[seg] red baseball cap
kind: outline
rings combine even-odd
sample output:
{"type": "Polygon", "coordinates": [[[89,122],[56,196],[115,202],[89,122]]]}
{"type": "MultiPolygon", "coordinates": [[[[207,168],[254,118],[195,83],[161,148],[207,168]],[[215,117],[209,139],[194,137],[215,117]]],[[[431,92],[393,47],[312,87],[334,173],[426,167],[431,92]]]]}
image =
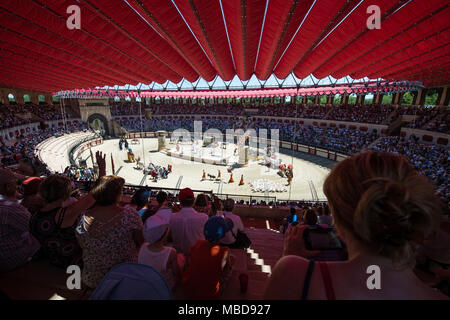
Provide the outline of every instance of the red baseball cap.
{"type": "Polygon", "coordinates": [[[25,195],[29,195],[37,193],[39,189],[40,185],[43,180],[42,178],[38,177],[30,177],[25,180],[22,183],[24,194],[25,195]]]}
{"type": "Polygon", "coordinates": [[[186,201],[193,200],[195,199],[193,191],[189,188],[185,188],[181,190],[178,196],[179,200],[182,201],[186,201]]]}

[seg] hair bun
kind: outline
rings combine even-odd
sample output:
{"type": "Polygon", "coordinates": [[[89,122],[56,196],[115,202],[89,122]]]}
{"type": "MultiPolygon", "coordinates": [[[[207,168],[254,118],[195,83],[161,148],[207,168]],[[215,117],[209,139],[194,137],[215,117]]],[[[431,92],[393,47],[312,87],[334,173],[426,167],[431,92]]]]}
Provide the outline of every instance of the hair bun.
{"type": "Polygon", "coordinates": [[[371,179],[371,185],[363,194],[359,202],[355,212],[355,230],[360,238],[370,243],[378,243],[380,247],[389,246],[393,246],[398,247],[403,246],[412,239],[414,223],[411,219],[412,213],[417,212],[414,202],[410,202],[410,193],[408,187],[396,181],[388,179],[371,179]]]}

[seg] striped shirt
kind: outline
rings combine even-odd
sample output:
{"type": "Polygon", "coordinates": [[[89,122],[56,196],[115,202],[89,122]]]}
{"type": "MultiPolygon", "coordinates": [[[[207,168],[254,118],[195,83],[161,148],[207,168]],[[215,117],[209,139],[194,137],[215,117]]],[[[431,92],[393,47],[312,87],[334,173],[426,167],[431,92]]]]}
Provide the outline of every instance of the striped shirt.
{"type": "Polygon", "coordinates": [[[0,196],[0,272],[7,272],[28,262],[40,247],[39,243],[29,232],[29,225],[31,216],[27,209],[14,200],[8,200],[0,196]]]}

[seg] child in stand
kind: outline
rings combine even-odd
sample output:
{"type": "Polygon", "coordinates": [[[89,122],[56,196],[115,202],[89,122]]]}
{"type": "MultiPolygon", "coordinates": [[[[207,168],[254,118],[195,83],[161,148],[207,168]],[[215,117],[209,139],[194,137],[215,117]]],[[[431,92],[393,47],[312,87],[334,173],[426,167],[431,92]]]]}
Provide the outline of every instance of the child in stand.
{"type": "Polygon", "coordinates": [[[196,244],[191,247],[190,252],[190,265],[183,275],[182,286],[184,293],[188,299],[204,299],[202,300],[214,299],[218,297],[224,285],[230,277],[235,258],[229,254],[229,249],[219,245],[220,240],[224,238],[225,234],[229,231],[231,227],[222,216],[213,216],[205,223],[204,230],[205,239],[198,240],[196,244]]]}
{"type": "Polygon", "coordinates": [[[158,212],[147,219],[144,226],[143,231],[144,238],[146,242],[141,246],[138,257],[138,263],[151,266],[162,275],[164,276],[169,286],[173,289],[180,280],[181,278],[183,267],[183,257],[178,257],[175,249],[171,247],[165,246],[169,231],[169,223],[171,215],[171,212],[158,212]]]}

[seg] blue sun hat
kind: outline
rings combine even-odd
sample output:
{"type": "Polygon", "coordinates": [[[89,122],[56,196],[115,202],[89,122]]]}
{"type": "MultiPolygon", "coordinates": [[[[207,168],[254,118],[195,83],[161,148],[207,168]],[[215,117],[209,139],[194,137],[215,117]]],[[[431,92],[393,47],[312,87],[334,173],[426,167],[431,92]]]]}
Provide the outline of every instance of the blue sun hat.
{"type": "Polygon", "coordinates": [[[205,239],[209,241],[214,243],[218,241],[224,237],[227,232],[231,230],[230,225],[223,217],[219,216],[214,216],[210,218],[209,218],[205,224],[204,229],[204,231],[205,239]]]}

